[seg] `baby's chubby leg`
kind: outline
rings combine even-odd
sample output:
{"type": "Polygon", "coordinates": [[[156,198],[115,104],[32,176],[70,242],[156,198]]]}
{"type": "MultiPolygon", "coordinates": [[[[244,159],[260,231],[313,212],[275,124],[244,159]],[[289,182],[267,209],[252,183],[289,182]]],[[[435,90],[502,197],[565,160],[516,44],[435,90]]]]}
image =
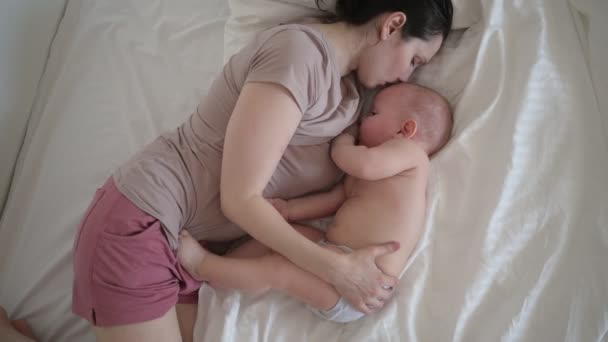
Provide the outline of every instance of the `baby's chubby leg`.
{"type": "MultiPolygon", "coordinates": [[[[323,310],[330,309],[336,304],[340,297],[333,287],[314,275],[298,267],[282,256],[267,249],[268,254],[258,256],[266,247],[254,240],[248,242],[225,257],[215,255],[204,250],[188,233],[184,232],[180,236],[180,245],[178,249],[178,257],[183,266],[198,280],[207,281],[210,286],[218,288],[231,288],[254,294],[260,294],[272,289],[282,291],[287,293],[296,299],[316,308],[323,310]]],[[[314,241],[321,239],[324,234],[312,228],[298,225],[296,229],[308,238],[314,241]]]]}

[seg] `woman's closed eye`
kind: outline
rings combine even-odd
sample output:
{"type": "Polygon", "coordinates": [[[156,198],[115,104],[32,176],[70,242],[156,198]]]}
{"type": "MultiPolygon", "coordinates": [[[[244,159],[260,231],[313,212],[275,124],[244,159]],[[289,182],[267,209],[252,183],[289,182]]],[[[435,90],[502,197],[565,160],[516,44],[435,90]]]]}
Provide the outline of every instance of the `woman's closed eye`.
{"type": "Polygon", "coordinates": [[[414,69],[416,68],[421,64],[422,64],[420,59],[419,59],[415,57],[414,58],[413,57],[411,61],[411,65],[414,69]]]}

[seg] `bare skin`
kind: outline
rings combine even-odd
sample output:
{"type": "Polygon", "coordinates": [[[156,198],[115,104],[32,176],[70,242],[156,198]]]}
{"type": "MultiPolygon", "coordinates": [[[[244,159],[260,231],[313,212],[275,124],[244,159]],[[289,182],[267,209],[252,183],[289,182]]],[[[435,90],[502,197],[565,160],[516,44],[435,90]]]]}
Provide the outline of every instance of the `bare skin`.
{"type": "MultiPolygon", "coordinates": [[[[398,278],[384,274],[376,265],[375,258],[395,251],[398,245],[393,243],[367,246],[349,254],[339,254],[334,251],[322,248],[294,231],[281,215],[264,199],[262,193],[300,122],[302,114],[294,99],[287,90],[276,84],[250,82],[243,87],[227,127],[222,156],[222,169],[220,189],[223,214],[260,242],[276,251],[298,267],[332,285],[345,299],[362,312],[370,313],[380,309],[398,282],[398,278]]],[[[316,25],[327,37],[329,44],[333,46],[337,56],[336,67],[343,77],[355,69],[361,81],[367,88],[402,80],[406,80],[415,68],[435,55],[441,44],[441,37],[437,36],[427,42],[419,39],[403,40],[400,29],[405,25],[406,17],[402,11],[382,14],[360,26],[352,26],[339,23],[316,25]]],[[[177,310],[173,308],[165,316],[153,321],[107,328],[95,327],[98,341],[181,341],[183,336],[192,336],[191,324],[178,324],[178,314],[191,315],[193,310],[177,310]]],[[[195,319],[187,317],[192,323],[195,319]]]]}
{"type": "MultiPolygon", "coordinates": [[[[229,219],[241,227],[257,240],[284,256],[299,267],[332,284],[345,299],[362,312],[370,313],[382,307],[382,302],[378,303],[377,298],[390,296],[391,291],[386,288],[394,288],[398,282],[398,278],[386,275],[377,268],[374,257],[394,252],[398,245],[386,241],[381,245],[373,245],[362,248],[351,254],[343,255],[324,249],[296,234],[285,220],[267,203],[262,194],[285,148],[296,130],[302,115],[290,95],[283,89],[273,84],[262,84],[248,83],[243,89],[227,128],[223,154],[221,182],[220,188],[223,212],[229,219]],[[254,94],[250,87],[257,87],[254,94]]],[[[396,12],[381,15],[367,24],[355,27],[339,23],[315,26],[326,34],[331,43],[336,49],[338,69],[344,75],[356,69],[361,82],[371,87],[407,79],[416,66],[428,61],[438,50],[442,41],[441,36],[434,37],[428,41],[418,39],[404,40],[400,32],[406,20],[403,13],[396,12]]]]}
{"type": "MultiPolygon", "coordinates": [[[[334,244],[347,246],[355,249],[386,241],[396,241],[402,246],[397,252],[380,256],[375,260],[378,267],[386,274],[398,277],[421,234],[424,222],[426,175],[425,160],[421,159],[422,170],[418,168],[409,169],[395,176],[376,181],[365,181],[351,177],[347,178],[343,186],[339,186],[329,193],[305,197],[283,202],[275,201],[275,206],[286,214],[286,219],[301,220],[323,217],[327,208],[339,206],[334,223],[329,227],[325,239],[334,244]],[[372,235],[367,228],[372,226],[376,227],[372,235]]],[[[184,230],[180,236],[179,259],[185,268],[198,280],[207,281],[211,287],[236,289],[255,295],[260,294],[272,289],[284,292],[304,303],[321,310],[327,310],[335,306],[341,296],[330,284],[300,268],[255,240],[250,241],[225,257],[209,253],[184,230]],[[237,259],[239,255],[248,259],[237,259]]],[[[323,239],[323,234],[311,227],[293,225],[296,231],[303,233],[313,242],[323,239]]],[[[378,292],[377,302],[372,300],[372,305],[379,305],[390,297],[378,292]]],[[[339,249],[329,246],[335,252],[342,253],[339,249]]]]}
{"type": "Polygon", "coordinates": [[[10,320],[6,311],[3,307],[0,306],[0,341],[28,342],[37,341],[30,326],[23,320],[10,320]]]}
{"type": "Polygon", "coordinates": [[[175,306],[161,317],[153,320],[140,323],[109,327],[95,327],[95,332],[97,341],[165,341],[169,342],[178,341],[182,341],[181,332],[180,334],[178,319],[175,306]]]}
{"type": "MultiPolygon", "coordinates": [[[[426,202],[425,198],[429,166],[428,152],[436,148],[435,143],[416,136],[418,127],[415,116],[402,111],[393,111],[392,106],[395,102],[385,96],[379,96],[376,101],[389,103],[375,103],[375,108],[383,113],[364,126],[362,141],[376,141],[375,145],[367,146],[355,145],[355,138],[349,134],[340,135],[333,144],[332,157],[343,170],[349,170],[353,174],[365,174],[367,180],[351,176],[331,191],[286,201],[275,199],[268,200],[286,220],[296,221],[323,217],[336,213],[335,221],[328,229],[325,239],[336,245],[345,245],[355,250],[386,241],[394,241],[402,247],[396,252],[379,256],[375,260],[376,264],[384,273],[395,277],[399,276],[422,233],[425,219],[426,202]]],[[[225,288],[233,288],[255,294],[273,289],[280,290],[305,303],[322,310],[327,310],[336,304],[341,295],[329,284],[267,248],[262,256],[246,260],[217,256],[206,251],[185,231],[180,237],[178,256],[185,268],[199,280],[208,281],[210,285],[225,288]]],[[[380,306],[390,297],[379,291],[376,298],[369,301],[370,305],[380,306]]],[[[451,130],[451,119],[434,122],[438,131],[451,130]]],[[[429,109],[444,108],[430,103],[439,98],[427,93],[429,100],[425,103],[429,109]]],[[[254,240],[241,248],[264,250],[263,246],[254,240]]],[[[299,233],[313,229],[301,226],[294,226],[299,233]]],[[[315,235],[309,232],[308,235],[320,240],[320,232],[315,235]]],[[[439,116],[451,115],[448,109],[439,116]]],[[[328,247],[336,252],[340,249],[328,247]]],[[[411,86],[392,86],[406,88],[411,86]]]]}

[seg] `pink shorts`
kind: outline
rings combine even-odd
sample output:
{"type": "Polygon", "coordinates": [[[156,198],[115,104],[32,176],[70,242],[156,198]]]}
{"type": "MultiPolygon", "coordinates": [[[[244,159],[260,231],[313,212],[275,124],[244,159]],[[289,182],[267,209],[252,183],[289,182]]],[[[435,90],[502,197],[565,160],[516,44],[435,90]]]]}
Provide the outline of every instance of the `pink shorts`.
{"type": "Polygon", "coordinates": [[[180,265],[174,252],[170,246],[160,222],[137,207],[118,191],[111,176],[107,182],[97,191],[81,222],[74,244],[74,276],[72,309],[74,313],[81,316],[97,326],[111,326],[137,323],[155,319],[162,316],[177,303],[196,303],[198,291],[201,283],[190,276],[180,265]]]}

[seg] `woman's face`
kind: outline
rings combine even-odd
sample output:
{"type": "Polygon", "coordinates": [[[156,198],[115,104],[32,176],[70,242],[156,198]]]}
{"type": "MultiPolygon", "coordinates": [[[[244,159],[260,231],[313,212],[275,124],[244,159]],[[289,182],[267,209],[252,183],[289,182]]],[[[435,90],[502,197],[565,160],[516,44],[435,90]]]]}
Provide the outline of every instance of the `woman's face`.
{"type": "Polygon", "coordinates": [[[387,36],[387,38],[368,48],[363,51],[360,57],[357,70],[357,74],[360,82],[367,88],[372,88],[398,82],[406,82],[414,70],[419,66],[428,62],[437,52],[441,46],[443,40],[441,33],[432,37],[427,41],[417,38],[402,39],[400,30],[397,30],[387,36]]]}

